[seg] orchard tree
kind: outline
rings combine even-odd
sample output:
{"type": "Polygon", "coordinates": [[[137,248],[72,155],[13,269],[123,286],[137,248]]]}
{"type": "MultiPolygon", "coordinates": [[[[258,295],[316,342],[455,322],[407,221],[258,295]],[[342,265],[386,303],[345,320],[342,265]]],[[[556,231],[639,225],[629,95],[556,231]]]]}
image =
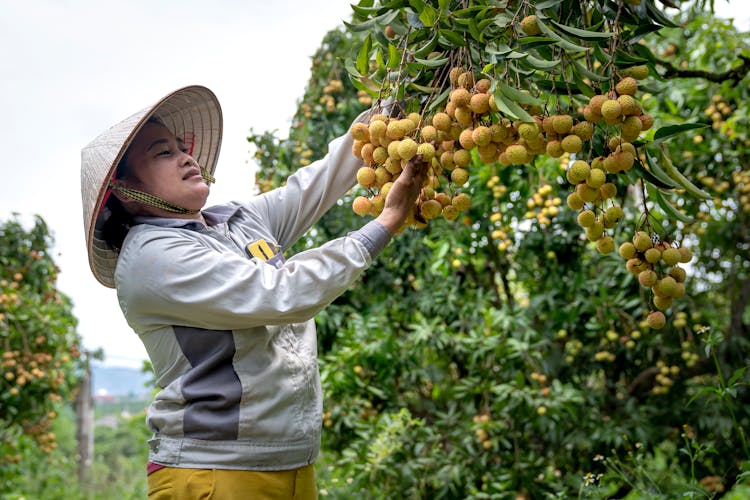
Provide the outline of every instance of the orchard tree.
{"type": "Polygon", "coordinates": [[[58,269],[51,254],[52,240],[45,222],[37,216],[32,227],[28,228],[15,216],[0,225],[0,347],[3,374],[0,383],[0,460],[2,472],[0,476],[0,493],[9,493],[15,478],[26,470],[22,458],[32,456],[39,458],[49,453],[58,445],[52,427],[60,404],[72,400],[71,392],[77,384],[80,339],[75,330],[76,324],[70,299],[58,291],[56,285],[58,269]]]}
{"type": "Polygon", "coordinates": [[[690,5],[600,1],[395,1],[358,3],[346,28],[329,33],[313,59],[311,79],[285,140],[268,133],[251,135],[260,165],[259,188],[271,188],[300,166],[324,154],[327,141],[349,130],[364,164],[357,187],[309,233],[300,246],[315,245],[361,224],[360,215],[374,216],[403,159],[419,153],[433,172],[409,223],[359,284],[318,316],[325,401],[323,450],[319,471],[324,495],[346,499],[355,491],[376,498],[611,498],[631,494],[633,498],[712,497],[743,481],[748,462],[747,317],[749,254],[747,236],[748,179],[747,34],[701,10],[701,1],[690,5]],[[349,128],[353,118],[373,105],[368,126],[349,128]],[[396,101],[388,113],[377,105],[396,101]]]}

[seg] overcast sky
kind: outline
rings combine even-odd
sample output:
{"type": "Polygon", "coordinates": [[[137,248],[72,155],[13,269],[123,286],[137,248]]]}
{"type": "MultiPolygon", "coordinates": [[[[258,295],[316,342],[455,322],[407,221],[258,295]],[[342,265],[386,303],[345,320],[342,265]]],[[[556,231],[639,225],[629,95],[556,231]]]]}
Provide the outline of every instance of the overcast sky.
{"type": "MultiPolygon", "coordinates": [[[[61,270],[58,283],[60,290],[72,298],[85,349],[104,348],[107,364],[139,366],[146,355],[140,341],[124,321],[114,293],[97,282],[88,268],[80,200],[80,149],[102,131],[180,86],[192,84],[206,85],[216,93],[222,105],[225,123],[223,144],[209,205],[233,199],[248,199],[253,189],[253,167],[246,138],[249,129],[286,131],[309,76],[311,57],[325,34],[350,18],[350,0],[270,0],[117,0],[0,0],[0,145],[5,155],[1,165],[0,221],[17,212],[29,220],[34,213],[43,217],[55,235],[55,260],[61,270]]],[[[742,29],[750,30],[750,7],[747,0],[716,0],[717,10],[725,17],[736,16],[742,29]]]]}

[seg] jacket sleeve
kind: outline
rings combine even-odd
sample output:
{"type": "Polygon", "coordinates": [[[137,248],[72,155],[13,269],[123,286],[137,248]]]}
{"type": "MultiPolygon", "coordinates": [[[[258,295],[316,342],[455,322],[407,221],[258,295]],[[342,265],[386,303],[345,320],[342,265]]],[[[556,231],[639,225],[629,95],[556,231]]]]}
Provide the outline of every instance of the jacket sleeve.
{"type": "Polygon", "coordinates": [[[347,133],[329,143],[328,152],[324,157],[297,171],[287,178],[285,186],[273,190],[262,195],[251,201],[254,209],[258,211],[281,247],[286,250],[306,232],[315,222],[356,184],[356,173],[363,162],[352,153],[353,138],[347,133]]]}
{"type": "Polygon", "coordinates": [[[281,268],[253,259],[248,259],[231,251],[221,251],[185,234],[184,230],[142,230],[138,226],[131,231],[118,261],[115,278],[120,305],[128,321],[136,331],[145,332],[166,325],[178,325],[221,330],[253,328],[257,326],[303,322],[308,320],[346,290],[371,263],[372,259],[390,239],[387,230],[376,221],[371,221],[361,229],[316,248],[302,252],[287,260],[281,268]]]}

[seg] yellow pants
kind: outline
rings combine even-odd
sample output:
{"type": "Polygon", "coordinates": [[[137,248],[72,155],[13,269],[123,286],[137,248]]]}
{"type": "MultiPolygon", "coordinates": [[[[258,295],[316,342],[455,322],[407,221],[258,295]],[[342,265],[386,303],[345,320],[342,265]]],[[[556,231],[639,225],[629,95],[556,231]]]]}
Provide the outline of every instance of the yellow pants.
{"type": "Polygon", "coordinates": [[[313,464],[296,469],[283,471],[246,471],[240,470],[165,468],[156,471],[148,475],[148,500],[308,500],[317,500],[317,491],[313,464]]]}

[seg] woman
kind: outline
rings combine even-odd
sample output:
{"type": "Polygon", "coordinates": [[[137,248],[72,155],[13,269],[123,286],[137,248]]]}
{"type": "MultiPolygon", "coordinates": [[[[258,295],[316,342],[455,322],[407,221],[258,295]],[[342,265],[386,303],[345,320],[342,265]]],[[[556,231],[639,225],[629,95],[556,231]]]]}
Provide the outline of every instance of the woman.
{"type": "Polygon", "coordinates": [[[403,224],[412,209],[425,177],[426,166],[418,160],[409,164],[390,190],[382,214],[359,229],[318,247],[287,258],[282,254],[353,185],[360,162],[351,152],[352,140],[348,135],[331,142],[327,156],[291,175],[284,186],[243,203],[234,202],[204,209],[218,154],[222,131],[221,111],[215,95],[203,86],[181,88],[101,134],[82,151],[82,199],[90,267],[102,284],[115,288],[126,320],[145,344],[160,390],[148,411],[147,423],[154,434],[149,443],[149,498],[316,498],[313,464],[320,446],[322,404],[313,316],[352,285],[403,224]]]}

